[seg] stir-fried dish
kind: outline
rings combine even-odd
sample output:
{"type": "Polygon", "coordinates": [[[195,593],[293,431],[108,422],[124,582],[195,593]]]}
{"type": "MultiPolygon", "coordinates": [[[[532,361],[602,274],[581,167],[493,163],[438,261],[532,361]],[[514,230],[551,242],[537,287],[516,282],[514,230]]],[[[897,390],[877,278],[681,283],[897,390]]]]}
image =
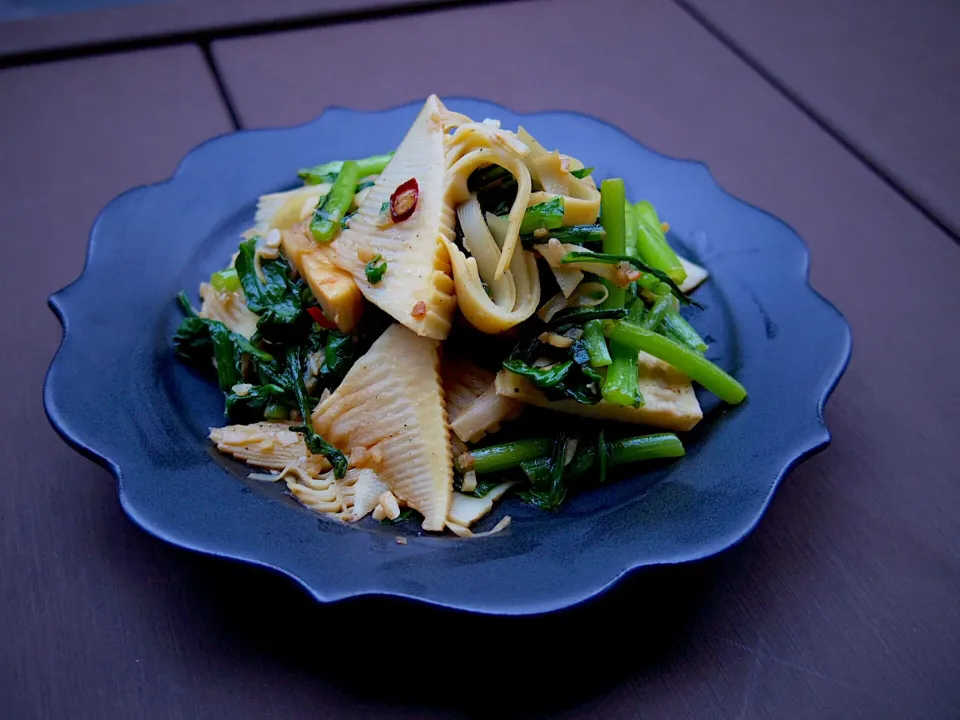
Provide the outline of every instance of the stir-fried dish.
{"type": "MultiPolygon", "coordinates": [[[[685,455],[678,433],[692,429],[703,417],[693,381],[731,405],[746,398],[744,386],[703,356],[708,346],[680,311],[697,301],[688,295],[708,277],[705,269],[677,255],[666,239],[669,228],[649,202],[628,202],[621,178],[597,179],[579,159],[545,149],[522,127],[510,132],[489,118],[480,122],[450,110],[431,95],[394,153],[327,163],[299,171],[302,187],[260,197],[253,227],[245,233],[237,251],[199,290],[199,311],[182,292],[179,299],[186,315],[173,340],[180,358],[214,372],[225,397],[226,425],[209,431],[218,450],[258,468],[250,477],[283,483],[304,506],[352,523],[370,515],[383,523],[415,518],[424,530],[471,535],[470,527],[510,493],[545,510],[558,510],[570,493],[606,482],[614,467],[685,455]],[[663,430],[654,434],[623,431],[631,424],[663,430]]],[[[506,516],[489,533],[510,522],[506,516]]]]}

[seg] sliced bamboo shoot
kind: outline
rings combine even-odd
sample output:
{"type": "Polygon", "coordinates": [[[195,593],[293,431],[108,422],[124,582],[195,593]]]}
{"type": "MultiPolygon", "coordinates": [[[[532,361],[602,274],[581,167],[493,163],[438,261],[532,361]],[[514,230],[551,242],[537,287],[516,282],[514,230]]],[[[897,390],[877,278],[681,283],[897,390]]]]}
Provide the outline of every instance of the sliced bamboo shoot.
{"type": "Polygon", "coordinates": [[[349,455],[358,447],[371,452],[375,447],[382,457],[377,474],[398,499],[424,515],[423,529],[439,531],[444,527],[452,493],[452,459],[446,413],[439,375],[438,341],[420,337],[400,325],[393,325],[375,341],[368,352],[355,363],[333,394],[317,406],[312,416],[314,427],[326,440],[349,455]]]}
{"type": "Polygon", "coordinates": [[[351,274],[365,297],[418,335],[441,340],[447,336],[456,302],[450,264],[444,241],[454,239],[455,209],[445,200],[444,119],[445,108],[436,96],[430,96],[389,163],[367,195],[345,230],[335,242],[337,264],[351,274]],[[414,178],[418,187],[417,204],[411,216],[399,222],[391,222],[389,206],[391,195],[399,186],[414,178]],[[363,257],[371,257],[378,255],[388,264],[386,272],[376,284],[367,279],[363,257]]]}

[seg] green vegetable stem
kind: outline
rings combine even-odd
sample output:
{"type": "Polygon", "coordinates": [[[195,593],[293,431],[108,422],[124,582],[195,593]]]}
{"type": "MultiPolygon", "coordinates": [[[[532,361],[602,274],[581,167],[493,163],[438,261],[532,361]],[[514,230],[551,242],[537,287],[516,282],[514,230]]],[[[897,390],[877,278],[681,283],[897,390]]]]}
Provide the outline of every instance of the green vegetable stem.
{"type": "MultiPolygon", "coordinates": [[[[334,161],[299,170],[297,175],[308,185],[315,185],[334,181],[343,168],[345,161],[334,161]]],[[[354,161],[357,167],[359,178],[382,173],[395,153],[391,152],[386,154],[367,157],[354,161]]]]}
{"type": "MultiPolygon", "coordinates": [[[[621,466],[647,460],[673,458],[685,456],[685,450],[682,443],[674,433],[661,433],[641,436],[605,443],[608,467],[621,466]]],[[[566,481],[575,481],[584,478],[588,473],[597,463],[597,447],[589,446],[578,452],[567,468],[565,475],[566,481]]],[[[550,458],[542,454],[540,457],[522,462],[521,467],[532,483],[536,479],[541,482],[545,479],[550,467],[550,458]]]]}
{"type": "Polygon", "coordinates": [[[667,337],[699,354],[705,353],[708,348],[707,344],[694,328],[676,311],[671,311],[666,313],[661,324],[660,331],[667,337]]]}
{"type": "Polygon", "coordinates": [[[459,459],[455,457],[455,464],[461,473],[471,469],[478,475],[491,474],[520,466],[522,462],[542,457],[550,451],[552,440],[545,438],[537,438],[511,442],[470,451],[473,461],[472,467],[468,468],[461,467],[459,459]]]}
{"type": "Polygon", "coordinates": [[[638,250],[640,257],[650,266],[665,273],[676,283],[682,283],[686,277],[686,273],[676,254],[667,242],[660,220],[652,204],[647,201],[641,201],[634,206],[634,213],[637,223],[638,232],[637,236],[638,250]]]}
{"type": "Polygon", "coordinates": [[[683,373],[726,402],[737,405],[746,398],[747,392],[743,385],[720,368],[693,350],[669,338],[629,322],[619,321],[610,326],[605,333],[612,341],[639,351],[644,351],[664,361],[683,373]]]}
{"type": "Polygon", "coordinates": [[[589,224],[564,227],[558,227],[550,229],[542,228],[535,230],[530,234],[522,235],[520,239],[524,246],[528,248],[534,245],[547,242],[552,237],[562,242],[583,245],[602,243],[605,237],[606,233],[602,225],[598,224],[589,224]]]}
{"type": "Polygon", "coordinates": [[[591,320],[584,325],[584,333],[583,337],[584,343],[590,358],[590,363],[592,367],[605,367],[610,365],[612,361],[603,332],[603,326],[601,320],[591,320]]]}
{"type": "Polygon", "coordinates": [[[387,262],[383,260],[382,255],[378,254],[365,264],[365,274],[369,282],[373,284],[379,283],[382,279],[387,270],[387,262]]]}
{"type": "Polygon", "coordinates": [[[340,221],[348,213],[353,200],[355,190],[360,174],[358,163],[354,161],[345,161],[333,184],[329,193],[321,200],[316,209],[310,225],[311,234],[318,243],[328,243],[332,241],[340,229],[340,221]]]}
{"type": "Polygon", "coordinates": [[[216,291],[220,292],[237,292],[241,287],[240,279],[235,268],[231,267],[211,274],[211,284],[216,291]]]}
{"type": "MultiPolygon", "coordinates": [[[[611,361],[601,387],[602,398],[608,402],[620,405],[635,406],[644,403],[638,385],[638,363],[637,352],[611,342],[609,350],[611,361]]],[[[623,179],[604,179],[601,184],[601,221],[606,233],[603,242],[603,252],[610,255],[623,256],[626,251],[626,212],[625,191],[623,179]]],[[[623,308],[626,298],[626,290],[604,279],[609,294],[604,304],[604,308],[623,308]]]]}

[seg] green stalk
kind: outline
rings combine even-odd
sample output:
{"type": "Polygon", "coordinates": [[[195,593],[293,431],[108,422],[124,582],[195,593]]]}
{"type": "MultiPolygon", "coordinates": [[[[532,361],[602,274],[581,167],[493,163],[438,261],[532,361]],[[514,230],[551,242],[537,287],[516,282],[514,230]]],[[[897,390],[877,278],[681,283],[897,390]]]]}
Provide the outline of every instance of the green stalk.
{"type": "Polygon", "coordinates": [[[605,233],[603,226],[598,224],[558,227],[550,229],[539,229],[530,234],[520,236],[521,241],[526,248],[539,244],[547,242],[550,238],[554,238],[563,243],[571,243],[580,245],[602,243],[605,233]]]}
{"type": "MultiPolygon", "coordinates": [[[[638,353],[610,342],[609,351],[611,361],[601,388],[602,399],[614,404],[633,406],[642,404],[643,400],[638,388],[638,353]]],[[[625,256],[627,239],[626,226],[627,215],[624,184],[622,179],[614,178],[601,181],[601,214],[600,219],[606,233],[602,245],[602,253],[625,256]]],[[[604,280],[609,293],[603,308],[623,308],[626,300],[626,290],[604,280]]]]}
{"type": "Polygon", "coordinates": [[[605,330],[605,334],[613,341],[638,351],[644,351],[664,361],[683,373],[726,402],[737,405],[745,399],[747,392],[743,385],[720,368],[694,351],[668,338],[634,324],[618,321],[605,330]]]}
{"type": "Polygon", "coordinates": [[[638,219],[632,206],[627,203],[625,206],[625,241],[624,254],[628,256],[635,257],[639,256],[638,249],[638,219]]]}
{"type": "Polygon", "coordinates": [[[236,268],[230,267],[214,273],[211,275],[211,285],[219,292],[235,292],[241,288],[241,284],[236,268]]]}
{"type": "Polygon", "coordinates": [[[281,403],[269,403],[264,411],[264,420],[285,420],[289,419],[289,411],[287,407],[281,403]]]}
{"type": "MultiPolygon", "coordinates": [[[[674,300],[672,295],[664,295],[657,300],[650,310],[639,324],[642,327],[649,330],[656,330],[667,313],[673,306],[674,300]]],[[[628,317],[627,320],[632,322],[632,318],[628,317]]]]}
{"type": "Polygon", "coordinates": [[[685,450],[682,443],[674,433],[660,433],[643,436],[638,436],[608,443],[608,450],[612,466],[624,465],[645,460],[681,457],[685,455],[685,450]]]}
{"type": "MultiPolygon", "coordinates": [[[[683,444],[674,433],[660,433],[651,435],[639,436],[606,443],[610,468],[647,460],[681,457],[685,455],[683,444]]],[[[598,448],[590,446],[577,453],[566,469],[564,476],[567,481],[575,481],[585,476],[595,466],[598,448]]],[[[521,464],[522,469],[533,484],[543,482],[548,478],[551,465],[550,457],[541,457],[521,464]]]]}
{"type": "Polygon", "coordinates": [[[641,201],[634,206],[638,232],[638,249],[640,257],[650,266],[665,273],[675,282],[679,284],[686,278],[686,274],[676,254],[667,242],[658,216],[652,204],[647,201],[641,201]]]}
{"type": "Polygon", "coordinates": [[[601,390],[603,400],[618,405],[639,407],[645,403],[639,390],[638,379],[638,354],[630,348],[615,341],[610,341],[610,350],[612,362],[608,369],[601,390]]]}
{"type": "MultiPolygon", "coordinates": [[[[297,175],[308,185],[314,185],[334,181],[343,168],[345,161],[334,161],[299,170],[297,175]]],[[[386,154],[367,157],[354,161],[357,165],[359,177],[381,174],[395,153],[391,152],[386,154]]]]}
{"type": "MultiPolygon", "coordinates": [[[[624,255],[626,244],[626,231],[625,190],[623,180],[618,178],[604,179],[601,184],[601,211],[600,220],[605,232],[602,244],[602,253],[617,255],[624,255]]],[[[603,307],[614,308],[624,307],[626,293],[624,289],[604,280],[609,292],[608,297],[603,307]]]]}
{"type": "Polygon", "coordinates": [[[660,329],[665,336],[685,346],[699,354],[703,354],[708,348],[707,344],[695,329],[676,311],[670,311],[665,316],[660,329]]]}
{"type": "Polygon", "coordinates": [[[310,225],[311,232],[316,242],[321,243],[330,243],[341,228],[340,220],[348,213],[353,200],[355,188],[360,175],[358,163],[351,161],[345,161],[330,191],[317,207],[310,225]]]}
{"type": "Polygon", "coordinates": [[[470,450],[469,454],[473,457],[473,468],[460,468],[458,457],[454,459],[458,472],[464,472],[469,469],[473,469],[477,475],[489,474],[517,467],[523,462],[545,456],[552,449],[553,441],[547,438],[533,438],[477,449],[470,450]]]}
{"type": "Polygon", "coordinates": [[[584,331],[583,338],[590,360],[591,367],[604,367],[609,366],[612,362],[607,345],[607,341],[603,334],[603,326],[601,320],[591,320],[584,325],[584,331]]]}

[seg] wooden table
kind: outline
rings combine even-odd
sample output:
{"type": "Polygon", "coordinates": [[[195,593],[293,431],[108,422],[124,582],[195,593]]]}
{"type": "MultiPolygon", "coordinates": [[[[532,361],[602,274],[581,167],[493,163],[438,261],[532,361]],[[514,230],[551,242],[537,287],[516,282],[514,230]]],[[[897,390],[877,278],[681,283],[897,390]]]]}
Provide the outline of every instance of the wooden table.
{"type": "MultiPolygon", "coordinates": [[[[161,6],[111,10],[134,29],[80,44],[25,24],[0,26],[0,39],[39,34],[33,45],[2,54],[0,127],[0,226],[6,230],[0,356],[3,379],[5,486],[0,508],[0,715],[16,719],[385,717],[808,718],[950,718],[960,716],[960,396],[958,339],[953,318],[960,296],[955,197],[960,181],[955,156],[960,128],[937,120],[943,107],[957,117],[957,96],[939,94],[940,76],[924,62],[891,67],[792,40],[821,26],[777,22],[806,12],[800,0],[778,0],[783,16],[743,0],[722,11],[707,1],[529,2],[412,6],[365,3],[362,11],[305,17],[281,2],[270,16],[250,2],[243,32],[210,2],[181,7],[180,30],[153,36],[136,23],[161,6]],[[433,93],[481,95],[519,110],[574,109],[604,117],[660,152],[705,160],[723,187],[791,223],[810,245],[812,284],[840,307],[854,329],[854,359],[826,410],[834,444],[789,474],[760,526],[740,545],[706,562],[636,574],[605,596],[573,610],[533,619],[475,618],[382,599],[319,607],[289,583],[268,573],[189,555],[145,535],[122,515],[110,475],[72,452],[51,431],[41,407],[42,378],[58,342],[59,328],[44,300],[82,270],[86,234],[101,206],[135,184],[162,180],[194,144],[233,129],[305,122],[331,104],[377,109],[433,93]],[[446,638],[443,657],[419,657],[414,630],[446,638]],[[909,109],[888,101],[892,72],[909,96],[909,109]],[[824,52],[833,53],[843,79],[816,67],[824,52]],[[325,67],[339,57],[349,57],[344,83],[325,67]],[[526,65],[520,53],[492,48],[544,49],[526,65]],[[882,117],[863,112],[874,102],[888,103],[882,117]],[[888,140],[913,132],[909,145],[888,140]]],[[[919,37],[939,37],[944,16],[926,3],[900,11],[919,37]]],[[[862,31],[881,40],[900,26],[895,3],[884,4],[884,28],[862,31]]],[[[824,16],[856,26],[837,6],[821,3],[824,16]]],[[[877,45],[864,39],[850,47],[868,56],[877,45]]]]}

